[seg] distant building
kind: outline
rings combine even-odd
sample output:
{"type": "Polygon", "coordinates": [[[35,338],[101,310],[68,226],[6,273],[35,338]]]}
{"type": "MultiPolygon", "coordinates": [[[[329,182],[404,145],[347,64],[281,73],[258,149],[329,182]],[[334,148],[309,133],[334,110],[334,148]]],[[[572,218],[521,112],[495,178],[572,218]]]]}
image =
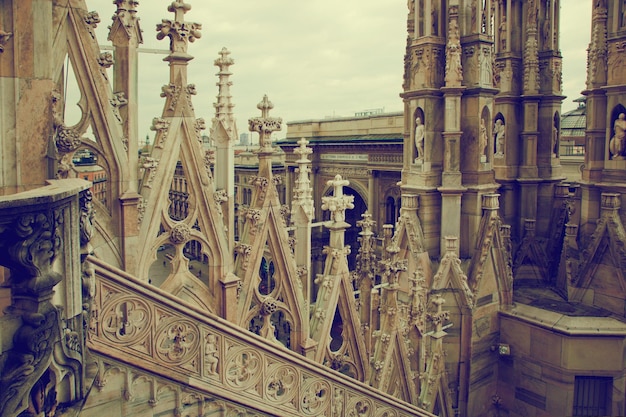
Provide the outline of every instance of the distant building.
{"type": "Polygon", "coordinates": [[[586,98],[583,96],[573,101],[579,104],[577,108],[568,112],[562,114],[561,119],[560,144],[560,158],[563,169],[563,173],[567,178],[568,181],[578,181],[581,177],[581,169],[584,162],[585,146],[586,114],[586,98]]]}

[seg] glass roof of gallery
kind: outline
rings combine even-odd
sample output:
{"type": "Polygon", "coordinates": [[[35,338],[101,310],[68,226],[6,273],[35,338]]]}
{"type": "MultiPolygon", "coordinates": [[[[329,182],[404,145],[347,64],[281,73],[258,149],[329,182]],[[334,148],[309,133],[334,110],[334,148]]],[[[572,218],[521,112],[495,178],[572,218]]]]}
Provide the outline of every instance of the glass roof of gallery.
{"type": "Polygon", "coordinates": [[[581,97],[573,101],[578,103],[578,107],[575,109],[561,115],[561,136],[584,136],[586,127],[586,97],[581,97]]]}

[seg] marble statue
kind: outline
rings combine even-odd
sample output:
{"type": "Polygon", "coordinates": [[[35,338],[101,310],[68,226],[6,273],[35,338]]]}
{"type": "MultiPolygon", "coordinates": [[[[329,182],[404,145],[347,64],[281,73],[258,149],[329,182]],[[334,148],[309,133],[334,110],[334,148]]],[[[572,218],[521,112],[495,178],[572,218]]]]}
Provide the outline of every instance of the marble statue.
{"type": "Polygon", "coordinates": [[[620,113],[618,117],[614,123],[614,134],[610,141],[609,146],[611,154],[611,159],[624,159],[624,155],[626,135],[626,116],[624,113],[620,113]]]}
{"type": "Polygon", "coordinates": [[[424,126],[422,122],[420,117],[417,117],[415,121],[415,144],[417,151],[417,158],[414,162],[423,161],[424,157],[424,126]]]}
{"type": "Polygon", "coordinates": [[[496,153],[497,156],[504,156],[505,129],[505,125],[501,119],[497,119],[495,123],[494,130],[496,153]]]}
{"type": "Polygon", "coordinates": [[[487,135],[487,131],[484,119],[481,118],[480,122],[479,135],[479,149],[478,149],[481,160],[482,161],[485,159],[488,140],[487,135]]]}

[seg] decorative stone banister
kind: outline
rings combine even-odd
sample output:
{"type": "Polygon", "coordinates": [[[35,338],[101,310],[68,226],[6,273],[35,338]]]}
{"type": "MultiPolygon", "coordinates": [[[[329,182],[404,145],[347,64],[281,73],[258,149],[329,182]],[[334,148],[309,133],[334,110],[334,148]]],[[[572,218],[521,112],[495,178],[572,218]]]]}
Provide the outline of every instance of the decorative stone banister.
{"type": "Polygon", "coordinates": [[[93,353],[125,362],[129,365],[181,384],[213,397],[227,399],[256,412],[287,417],[318,416],[433,416],[424,411],[364,384],[349,378],[282,347],[269,345],[265,340],[224,320],[206,313],[180,299],[176,298],[94,258],[87,258],[94,266],[96,277],[96,290],[95,305],[97,320],[92,320],[89,347],[93,353]]]}
{"type": "Polygon", "coordinates": [[[13,417],[19,415],[52,415],[60,400],[66,405],[81,400],[87,391],[84,369],[85,335],[83,318],[88,315],[89,299],[84,290],[89,277],[81,273],[81,243],[87,245],[89,237],[82,238],[92,215],[87,203],[90,183],[80,179],[50,180],[48,185],[24,192],[0,197],[0,266],[9,269],[2,286],[10,290],[11,304],[0,317],[0,377],[0,417],[13,417]],[[46,398],[45,403],[34,398],[46,398]],[[62,375],[65,383],[61,384],[62,375]]]}

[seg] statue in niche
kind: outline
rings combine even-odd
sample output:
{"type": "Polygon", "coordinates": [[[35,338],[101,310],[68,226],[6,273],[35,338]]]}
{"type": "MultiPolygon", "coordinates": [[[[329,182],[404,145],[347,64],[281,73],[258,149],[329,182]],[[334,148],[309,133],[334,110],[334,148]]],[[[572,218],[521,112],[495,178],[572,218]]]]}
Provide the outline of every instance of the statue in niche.
{"type": "Polygon", "coordinates": [[[414,162],[420,162],[424,160],[424,139],[425,133],[423,124],[420,117],[417,117],[415,121],[415,144],[417,151],[417,157],[414,162]]]}
{"type": "Polygon", "coordinates": [[[505,129],[505,126],[502,119],[497,119],[495,123],[494,130],[494,138],[496,149],[496,156],[500,156],[500,157],[504,156],[505,129]]]}
{"type": "Polygon", "coordinates": [[[552,133],[552,156],[556,158],[558,156],[559,144],[559,137],[558,128],[555,126],[553,126],[552,133]]]}
{"type": "Polygon", "coordinates": [[[624,155],[626,136],[626,116],[624,113],[620,113],[618,117],[614,123],[614,134],[610,141],[609,145],[609,149],[611,153],[611,159],[616,160],[624,160],[624,155]]]}
{"type": "Polygon", "coordinates": [[[473,32],[475,30],[476,26],[476,21],[477,9],[476,2],[477,1],[473,0],[471,6],[471,32],[473,32]]]}
{"type": "Polygon", "coordinates": [[[487,131],[486,127],[485,120],[481,118],[480,122],[479,135],[479,147],[478,149],[481,162],[486,162],[486,151],[488,142],[487,131]]]}
{"type": "Polygon", "coordinates": [[[499,27],[499,37],[500,39],[501,51],[505,51],[507,42],[506,41],[506,36],[507,26],[506,15],[504,14],[503,13],[499,27]]]}
{"type": "Polygon", "coordinates": [[[552,47],[551,42],[552,38],[551,29],[550,19],[546,18],[543,23],[543,27],[542,31],[543,33],[543,37],[544,49],[551,49],[552,47]]]}
{"type": "Polygon", "coordinates": [[[528,25],[533,25],[534,27],[537,23],[537,9],[535,4],[535,0],[528,0],[528,25]]]}

